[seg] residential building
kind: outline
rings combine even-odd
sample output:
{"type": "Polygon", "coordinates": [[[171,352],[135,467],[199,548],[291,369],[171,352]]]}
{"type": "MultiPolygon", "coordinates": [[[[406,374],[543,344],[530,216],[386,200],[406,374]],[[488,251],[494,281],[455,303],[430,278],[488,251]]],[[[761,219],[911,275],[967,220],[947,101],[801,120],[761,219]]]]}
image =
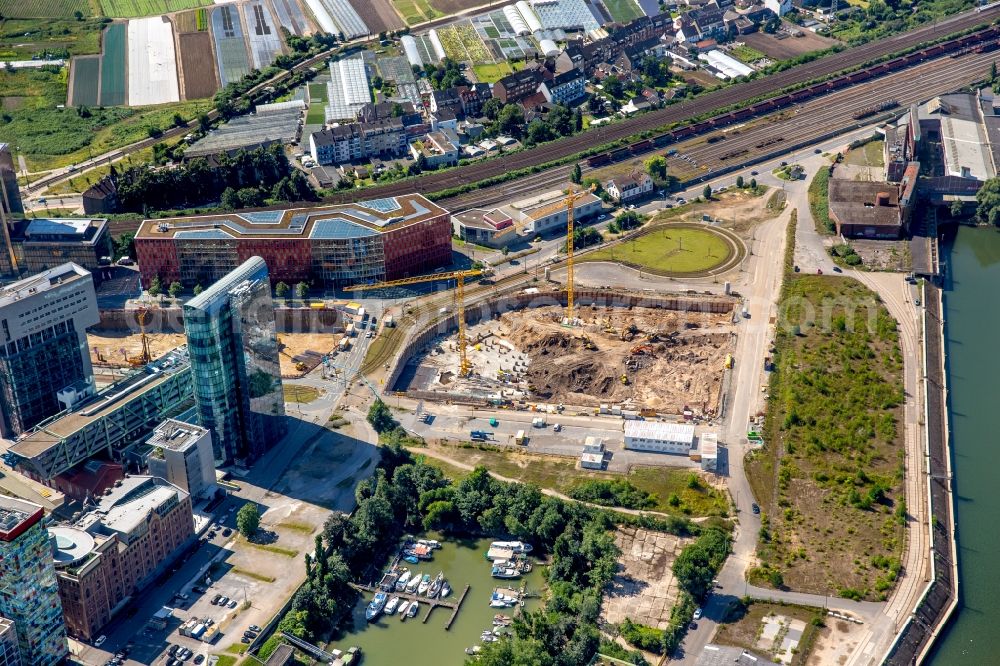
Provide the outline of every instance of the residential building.
{"type": "Polygon", "coordinates": [[[188,286],[212,284],[252,256],[261,256],[267,264],[272,281],[292,284],[302,281],[314,281],[318,286],[333,287],[385,279],[390,280],[428,272],[451,263],[451,225],[448,212],[419,194],[410,194],[369,201],[327,206],[233,213],[144,221],[136,234],[136,249],[143,280],[147,285],[155,274],[166,284],[176,280],[188,286]]]}
{"type": "Polygon", "coordinates": [[[24,212],[17,181],[17,170],[14,163],[9,143],[0,143],[0,208],[5,216],[12,214],[23,214],[24,212]]]}
{"type": "Polygon", "coordinates": [[[781,17],[788,13],[792,8],[792,0],[764,0],[763,5],[777,16],[781,17]]]}
{"type": "Polygon", "coordinates": [[[355,119],[360,123],[369,123],[395,117],[400,118],[405,127],[423,122],[420,112],[416,110],[412,102],[398,102],[385,101],[376,103],[369,103],[360,108],[355,119]]]}
{"type": "Polygon", "coordinates": [[[584,75],[579,71],[574,69],[564,73],[555,75],[551,81],[543,81],[540,85],[539,90],[548,102],[554,104],[570,105],[584,97],[586,93],[585,88],[586,81],[584,75]]]}
{"type": "Polygon", "coordinates": [[[851,237],[891,239],[900,237],[904,232],[903,214],[899,198],[899,186],[887,182],[861,181],[831,177],[829,181],[829,216],[836,226],[836,234],[851,237]]]}
{"type": "Polygon", "coordinates": [[[193,387],[186,347],[179,347],[146,365],[127,374],[120,380],[102,389],[94,396],[72,404],[71,408],[40,424],[17,440],[7,451],[16,458],[17,470],[32,478],[72,495],[74,485],[83,493],[96,494],[105,490],[109,480],[114,483],[116,471],[86,467],[92,459],[109,455],[121,465],[137,469],[144,464],[142,457],[134,453],[137,442],[141,442],[163,420],[189,408],[193,403],[193,387]]]}
{"type": "Polygon", "coordinates": [[[72,523],[52,525],[47,529],[54,547],[48,550],[48,559],[54,565],[66,628],[71,636],[90,642],[100,634],[102,629],[123,606],[123,602],[153,583],[157,575],[165,570],[181,552],[182,547],[194,537],[194,523],[190,494],[160,478],[148,476],[133,476],[125,479],[108,493],[97,498],[83,514],[72,523]]]}
{"type": "Polygon", "coordinates": [[[657,421],[627,420],[624,424],[624,448],[630,450],[657,452],[688,455],[694,444],[694,426],[680,423],[670,423],[657,421]]]}
{"type": "Polygon", "coordinates": [[[423,158],[429,168],[434,168],[457,165],[459,157],[459,147],[442,131],[430,132],[421,140],[412,142],[409,148],[415,160],[423,158]]]}
{"type": "Polygon", "coordinates": [[[18,645],[16,628],[12,620],[0,616],[0,666],[22,666],[18,645]]]}
{"type": "Polygon", "coordinates": [[[218,464],[236,464],[246,467],[266,453],[285,432],[286,428],[274,309],[267,266],[261,257],[252,257],[183,305],[185,333],[188,341],[196,407],[200,424],[211,431],[214,456],[218,464]]]}
{"type": "Polygon", "coordinates": [[[517,103],[535,93],[544,78],[539,69],[524,69],[501,78],[493,84],[493,96],[505,103],[517,103]]]}
{"type": "Polygon", "coordinates": [[[186,492],[193,498],[207,498],[214,494],[217,487],[211,434],[206,428],[172,419],[167,419],[156,428],[146,443],[151,447],[148,457],[149,474],[164,479],[186,492]]]}
{"type": "Polygon", "coordinates": [[[457,131],[459,118],[457,112],[451,109],[441,109],[430,114],[432,131],[439,131],[447,129],[457,131]]]}
{"type": "Polygon", "coordinates": [[[653,193],[654,185],[652,179],[648,174],[641,172],[634,172],[628,176],[613,178],[606,183],[605,189],[616,202],[626,203],[641,199],[653,193]]]}
{"type": "Polygon", "coordinates": [[[312,133],[309,140],[310,154],[319,165],[337,164],[374,157],[400,156],[406,153],[407,131],[400,117],[389,117],[362,123],[354,123],[336,126],[312,133]]]}
{"type": "Polygon", "coordinates": [[[465,117],[474,118],[478,118],[482,116],[482,106],[493,96],[492,87],[486,83],[477,83],[469,86],[459,86],[457,90],[461,103],[461,110],[465,117]]]}
{"type": "Polygon", "coordinates": [[[480,245],[491,247],[502,247],[517,239],[516,230],[513,219],[499,208],[495,208],[491,210],[477,209],[471,209],[451,216],[455,234],[463,240],[480,245]]]}
{"type": "Polygon", "coordinates": [[[21,662],[26,666],[54,666],[62,663],[68,656],[66,632],[52,557],[52,549],[49,536],[43,524],[44,508],[31,502],[0,495],[0,573],[0,616],[10,619],[15,626],[21,662]]]}
{"type": "MultiPolygon", "coordinates": [[[[540,234],[555,230],[564,233],[567,225],[567,208],[564,202],[562,193],[557,193],[556,197],[549,197],[545,202],[527,207],[520,212],[521,221],[525,234],[532,235],[540,234]]],[[[584,222],[601,213],[603,209],[601,199],[590,192],[574,202],[574,222],[584,222]]]]}
{"type": "Polygon", "coordinates": [[[85,329],[98,323],[99,317],[93,280],[90,273],[74,263],[66,263],[0,288],[0,421],[0,432],[9,437],[20,435],[48,417],[62,411],[58,395],[60,391],[76,384],[82,384],[81,396],[93,388],[93,375],[85,329]]]}
{"type": "Polygon", "coordinates": [[[88,215],[113,213],[118,211],[118,199],[116,177],[110,173],[84,191],[81,196],[84,213],[88,215]]]}
{"type": "Polygon", "coordinates": [[[430,102],[430,111],[433,113],[446,110],[451,111],[457,115],[462,113],[462,100],[460,95],[458,89],[454,87],[442,90],[434,90],[430,102]]]}

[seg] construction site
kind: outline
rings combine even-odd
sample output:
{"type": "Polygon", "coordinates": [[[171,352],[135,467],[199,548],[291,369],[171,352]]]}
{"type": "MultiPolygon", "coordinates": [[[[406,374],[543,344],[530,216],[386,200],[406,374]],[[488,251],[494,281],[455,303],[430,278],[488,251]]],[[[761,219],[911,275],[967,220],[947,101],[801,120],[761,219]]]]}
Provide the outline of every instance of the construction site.
{"type": "Polygon", "coordinates": [[[731,365],[736,340],[731,307],[714,311],[675,310],[658,307],[578,307],[574,326],[564,325],[566,309],[559,305],[545,305],[537,308],[511,311],[468,326],[465,331],[468,375],[461,377],[461,350],[456,332],[434,337],[417,350],[400,376],[397,389],[418,393],[423,397],[459,400],[461,395],[497,403],[547,402],[594,409],[607,404],[627,405],[664,414],[680,414],[689,409],[695,416],[710,418],[718,413],[727,365],[731,365]]]}

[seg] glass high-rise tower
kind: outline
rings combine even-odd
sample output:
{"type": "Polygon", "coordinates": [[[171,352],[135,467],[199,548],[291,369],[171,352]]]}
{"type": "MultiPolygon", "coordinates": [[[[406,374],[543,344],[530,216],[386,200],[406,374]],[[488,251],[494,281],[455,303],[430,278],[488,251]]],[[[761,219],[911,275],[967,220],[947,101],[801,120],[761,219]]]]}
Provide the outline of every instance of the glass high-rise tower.
{"type": "Polygon", "coordinates": [[[59,595],[50,537],[43,524],[43,508],[33,503],[0,495],[0,615],[13,621],[16,632],[21,664],[35,666],[49,666],[62,663],[69,655],[62,607],[59,595]]]}
{"type": "Polygon", "coordinates": [[[260,257],[253,257],[184,305],[184,323],[191,365],[199,423],[212,432],[213,450],[217,463],[247,466],[266,452],[286,430],[274,311],[267,265],[260,257]]]}

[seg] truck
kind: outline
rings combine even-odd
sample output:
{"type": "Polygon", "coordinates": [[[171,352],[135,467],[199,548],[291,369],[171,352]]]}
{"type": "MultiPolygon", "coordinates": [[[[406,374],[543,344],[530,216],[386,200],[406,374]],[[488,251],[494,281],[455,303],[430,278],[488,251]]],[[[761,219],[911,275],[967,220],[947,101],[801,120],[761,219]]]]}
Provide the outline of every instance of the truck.
{"type": "Polygon", "coordinates": [[[748,306],[744,305],[742,309],[742,317],[747,319],[750,318],[750,314],[748,308],[748,306]]]}
{"type": "Polygon", "coordinates": [[[342,351],[347,351],[350,347],[350,339],[346,336],[342,338],[338,344],[339,349],[342,351]]]}
{"type": "Polygon", "coordinates": [[[476,430],[471,430],[470,433],[470,438],[474,441],[484,441],[490,438],[487,432],[476,430]]]}
{"type": "Polygon", "coordinates": [[[515,444],[522,446],[526,445],[526,441],[525,434],[524,430],[518,430],[515,436],[515,444]]]}
{"type": "Polygon", "coordinates": [[[535,417],[532,421],[532,426],[536,428],[542,428],[546,427],[546,419],[543,417],[535,417]]]}
{"type": "Polygon", "coordinates": [[[724,365],[726,369],[731,369],[734,365],[734,359],[732,354],[726,354],[725,361],[724,365]]]}

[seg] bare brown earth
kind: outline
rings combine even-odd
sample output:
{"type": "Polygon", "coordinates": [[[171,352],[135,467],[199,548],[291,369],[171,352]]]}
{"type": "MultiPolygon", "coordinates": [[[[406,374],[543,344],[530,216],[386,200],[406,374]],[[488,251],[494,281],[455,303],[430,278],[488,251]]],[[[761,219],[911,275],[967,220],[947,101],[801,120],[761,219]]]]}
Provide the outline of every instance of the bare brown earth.
{"type": "Polygon", "coordinates": [[[402,29],[406,27],[405,23],[394,9],[390,0],[350,0],[350,4],[360,16],[368,27],[373,33],[388,32],[402,29]]]}
{"type": "Polygon", "coordinates": [[[218,90],[219,84],[216,79],[215,66],[215,60],[209,32],[192,32],[178,35],[180,49],[181,67],[183,74],[183,93],[185,99],[196,99],[210,97],[218,90]]]}

